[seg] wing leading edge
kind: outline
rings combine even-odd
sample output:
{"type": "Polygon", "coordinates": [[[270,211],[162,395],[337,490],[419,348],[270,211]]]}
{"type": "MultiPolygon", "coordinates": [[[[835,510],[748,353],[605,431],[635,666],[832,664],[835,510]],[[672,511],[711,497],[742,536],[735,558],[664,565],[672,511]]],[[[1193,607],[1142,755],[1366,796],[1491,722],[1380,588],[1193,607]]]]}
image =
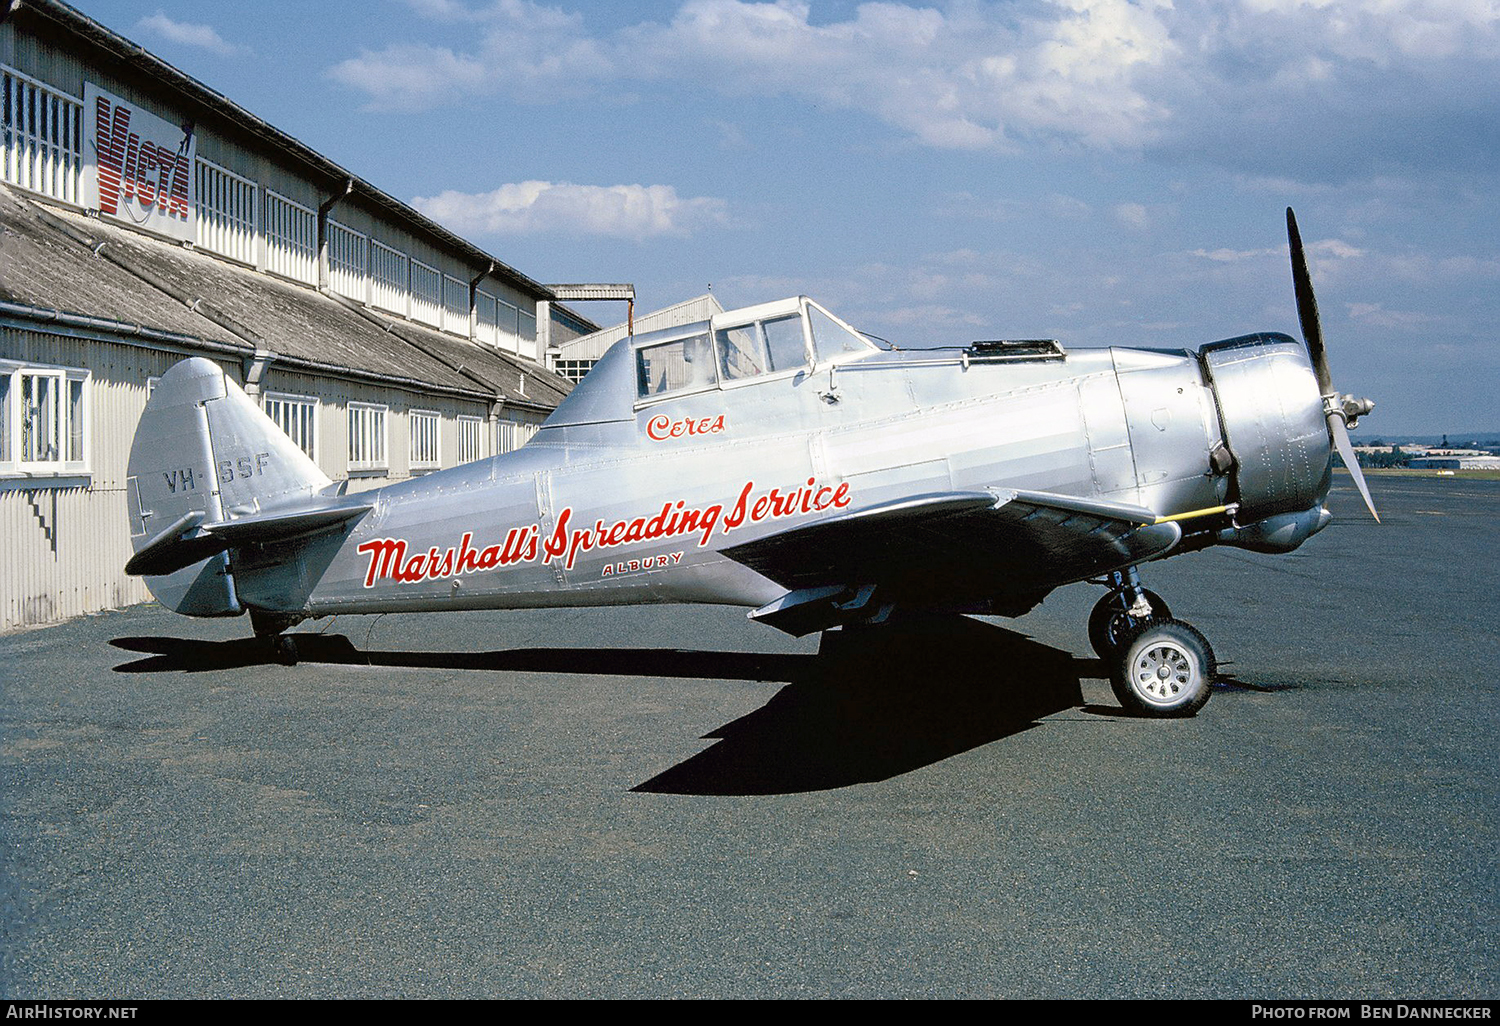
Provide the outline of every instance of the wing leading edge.
{"type": "Polygon", "coordinates": [[[789,589],[789,594],[752,613],[751,617],[796,635],[867,617],[892,604],[923,608],[1025,610],[1055,587],[1153,558],[1173,548],[1181,538],[1181,527],[1141,507],[1040,492],[1000,489],[992,491],[930,494],[861,509],[723,550],[723,554],[789,589]]]}

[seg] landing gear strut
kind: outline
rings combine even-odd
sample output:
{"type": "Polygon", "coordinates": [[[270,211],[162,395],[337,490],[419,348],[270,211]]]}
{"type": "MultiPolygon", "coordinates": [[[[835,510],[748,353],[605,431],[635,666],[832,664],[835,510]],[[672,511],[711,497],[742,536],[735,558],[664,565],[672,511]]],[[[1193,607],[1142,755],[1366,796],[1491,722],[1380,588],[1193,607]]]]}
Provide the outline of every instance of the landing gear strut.
{"type": "Polygon", "coordinates": [[[1141,587],[1135,567],[1109,575],[1110,592],[1096,605],[1089,619],[1089,636],[1094,649],[1110,667],[1111,687],[1124,708],[1148,717],[1185,717],[1194,715],[1208,701],[1217,665],[1211,646],[1203,635],[1188,623],[1172,620],[1166,603],[1154,593],[1141,587]]]}
{"type": "Polygon", "coordinates": [[[1096,653],[1105,660],[1110,660],[1118,653],[1128,637],[1154,619],[1169,619],[1171,614],[1166,602],[1154,592],[1142,587],[1138,573],[1133,566],[1123,571],[1111,573],[1105,583],[1111,590],[1095,605],[1088,622],[1089,640],[1096,653]]]}
{"type": "Polygon", "coordinates": [[[295,639],[284,632],[307,617],[296,614],[283,614],[271,613],[252,608],[250,612],[251,624],[257,638],[269,646],[272,658],[284,665],[295,665],[299,659],[295,639]]]}

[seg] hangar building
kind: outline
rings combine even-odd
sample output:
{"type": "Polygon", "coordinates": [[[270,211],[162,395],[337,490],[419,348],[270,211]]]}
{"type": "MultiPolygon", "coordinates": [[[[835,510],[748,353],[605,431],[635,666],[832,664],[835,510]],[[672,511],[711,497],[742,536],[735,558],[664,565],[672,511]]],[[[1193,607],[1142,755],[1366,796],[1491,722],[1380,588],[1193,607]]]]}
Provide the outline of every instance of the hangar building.
{"type": "Polygon", "coordinates": [[[708,320],[725,310],[712,293],[707,293],[616,325],[571,338],[555,341],[546,352],[549,367],[575,384],[602,358],[609,348],[629,334],[642,333],[708,320]]]}
{"type": "Polygon", "coordinates": [[[511,450],[523,443],[572,386],[539,362],[549,350],[598,327],[557,302],[556,293],[58,0],[24,0],[0,4],[0,628],[15,628],[149,599],[144,586],[121,570],[129,555],[126,464],[131,437],[155,380],[184,355],[217,361],[330,476],[358,490],[511,450]]]}

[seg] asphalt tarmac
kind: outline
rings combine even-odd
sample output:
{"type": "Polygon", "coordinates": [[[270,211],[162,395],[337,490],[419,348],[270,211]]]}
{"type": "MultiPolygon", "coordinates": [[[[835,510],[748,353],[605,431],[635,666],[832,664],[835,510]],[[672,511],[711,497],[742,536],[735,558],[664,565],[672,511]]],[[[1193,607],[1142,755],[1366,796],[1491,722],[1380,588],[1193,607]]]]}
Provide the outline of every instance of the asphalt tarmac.
{"type": "Polygon", "coordinates": [[[934,620],[825,647],[746,622],[741,609],[655,608],[340,618],[299,628],[300,665],[270,663],[242,620],[196,622],[147,606],[0,637],[4,953],[0,986],[4,998],[327,997],[977,997],[1496,998],[1497,671],[1500,667],[1500,481],[1374,479],[1380,527],[1340,478],[1333,525],[1291,557],[1215,549],[1145,568],[1146,582],[1212,640],[1226,676],[1196,719],[1154,722],[1122,715],[1085,640],[1084,621],[1099,589],[1074,585],[1020,621],[934,620]]]}

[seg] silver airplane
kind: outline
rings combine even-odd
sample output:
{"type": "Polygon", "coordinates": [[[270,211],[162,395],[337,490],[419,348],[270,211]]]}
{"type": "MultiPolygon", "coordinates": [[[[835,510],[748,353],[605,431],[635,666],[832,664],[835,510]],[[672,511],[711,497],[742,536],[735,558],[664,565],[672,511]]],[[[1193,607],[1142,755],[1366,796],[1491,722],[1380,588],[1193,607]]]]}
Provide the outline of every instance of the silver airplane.
{"type": "Polygon", "coordinates": [[[1325,526],[1335,447],[1374,514],[1346,429],[1374,405],[1333,390],[1301,240],[1291,210],[1286,213],[1303,347],[1285,334],[1255,333],[1189,350],[1117,348],[1068,352],[1052,340],[978,342],[950,350],[886,351],[805,296],[725,312],[703,322],[630,337],[616,343],[521,450],[363,493],[346,495],[210,360],[184,359],[163,376],[147,405],[130,452],[128,494],[134,556],[127,565],[168,608],[191,616],[249,615],[280,659],[295,662],[295,637],[282,633],[303,619],[334,614],[662,603],[715,603],[751,607],[750,618],[796,635],[874,625],[913,611],[1021,616],[1059,586],[1087,580],[1108,589],[1090,616],[1088,634],[1124,707],[1147,716],[1192,716],[1208,699],[1217,664],[1208,641],[1140,583],[1139,564],[1216,544],[1287,553],[1325,526]]]}

